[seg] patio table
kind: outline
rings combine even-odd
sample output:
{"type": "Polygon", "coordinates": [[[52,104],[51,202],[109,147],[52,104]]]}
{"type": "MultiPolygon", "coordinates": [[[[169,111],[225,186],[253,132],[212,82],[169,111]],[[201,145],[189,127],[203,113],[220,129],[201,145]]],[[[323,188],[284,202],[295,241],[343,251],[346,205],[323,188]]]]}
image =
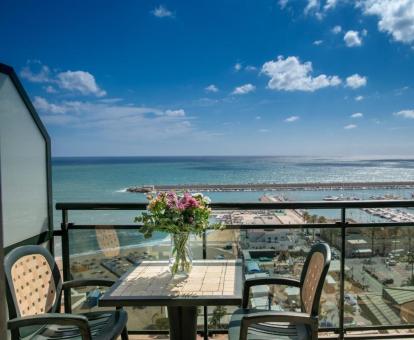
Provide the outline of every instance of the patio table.
{"type": "Polygon", "coordinates": [[[240,260],[198,260],[193,262],[193,268],[187,278],[173,278],[168,267],[168,261],[145,261],[121,277],[99,300],[99,306],[114,306],[118,307],[127,306],[167,306],[170,330],[170,339],[177,340],[196,340],[197,322],[197,306],[238,305],[242,304],[242,265],[240,260]]]}

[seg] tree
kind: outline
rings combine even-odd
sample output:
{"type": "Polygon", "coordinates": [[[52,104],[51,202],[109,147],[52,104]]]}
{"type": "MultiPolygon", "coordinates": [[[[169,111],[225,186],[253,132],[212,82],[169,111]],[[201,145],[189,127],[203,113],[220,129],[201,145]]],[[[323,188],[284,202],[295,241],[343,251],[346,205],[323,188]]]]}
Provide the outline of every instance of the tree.
{"type": "Polygon", "coordinates": [[[169,322],[168,318],[162,317],[157,319],[156,318],[155,325],[155,329],[163,330],[168,329],[169,329],[169,322]]]}
{"type": "Polygon", "coordinates": [[[221,306],[217,306],[213,311],[211,320],[210,321],[210,326],[218,328],[221,328],[221,318],[227,314],[227,310],[225,307],[221,306]]]}
{"type": "Polygon", "coordinates": [[[323,224],[327,222],[327,220],[325,216],[319,216],[318,219],[318,223],[323,224]]]}

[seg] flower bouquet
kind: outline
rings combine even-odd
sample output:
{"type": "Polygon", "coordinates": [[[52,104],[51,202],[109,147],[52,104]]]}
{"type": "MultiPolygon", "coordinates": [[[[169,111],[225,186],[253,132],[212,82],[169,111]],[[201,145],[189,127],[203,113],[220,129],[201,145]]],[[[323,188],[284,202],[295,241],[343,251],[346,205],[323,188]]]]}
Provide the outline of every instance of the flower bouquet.
{"type": "Polygon", "coordinates": [[[154,231],[169,233],[171,237],[171,252],[169,264],[170,270],[173,275],[179,274],[185,276],[190,272],[192,265],[192,255],[189,242],[191,233],[200,237],[207,228],[220,228],[222,224],[210,224],[209,221],[211,210],[208,205],[211,202],[209,198],[200,193],[193,194],[186,192],[179,194],[173,191],[158,193],[155,197],[151,195],[148,196],[149,204],[146,211],[142,215],[135,218],[135,222],[142,222],[143,225],[140,229],[145,238],[150,238],[154,231]]]}

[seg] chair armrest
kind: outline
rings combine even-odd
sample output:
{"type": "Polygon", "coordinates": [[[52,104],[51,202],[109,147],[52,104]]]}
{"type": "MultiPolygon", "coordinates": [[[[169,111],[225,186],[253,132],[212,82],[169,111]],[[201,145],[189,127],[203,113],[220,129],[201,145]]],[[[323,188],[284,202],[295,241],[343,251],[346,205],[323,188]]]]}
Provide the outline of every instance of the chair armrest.
{"type": "Polygon", "coordinates": [[[76,326],[80,331],[83,340],[90,340],[92,339],[90,330],[88,320],[85,316],[79,315],[66,314],[54,313],[47,313],[42,315],[28,316],[19,318],[15,318],[8,321],[8,328],[11,330],[17,329],[23,327],[37,325],[53,325],[72,326],[76,326]]]}
{"type": "Polygon", "coordinates": [[[250,287],[260,285],[268,285],[272,284],[283,285],[291,286],[300,288],[301,286],[300,281],[298,280],[288,278],[280,277],[268,277],[264,278],[257,278],[245,280],[244,284],[243,295],[243,308],[247,308],[248,304],[249,295],[250,289],[250,287]]]}
{"type": "Polygon", "coordinates": [[[247,340],[248,329],[251,325],[260,323],[269,322],[287,322],[295,324],[302,324],[309,325],[313,332],[318,326],[318,317],[313,317],[306,313],[290,312],[277,312],[267,311],[265,312],[257,312],[246,315],[241,319],[240,340],[247,340]]]}
{"type": "MultiPolygon", "coordinates": [[[[74,288],[92,286],[98,286],[111,287],[114,283],[115,285],[115,281],[111,280],[103,279],[79,279],[77,280],[73,280],[67,281],[62,283],[62,287],[64,290],[74,288]]],[[[66,312],[70,312],[71,310],[67,308],[66,301],[65,302],[65,310],[66,312]]],[[[122,307],[118,307],[115,309],[119,310],[122,310],[122,307]]]]}
{"type": "Polygon", "coordinates": [[[62,287],[64,289],[92,286],[101,286],[110,287],[116,282],[112,280],[100,279],[80,279],[78,280],[74,280],[63,282],[62,287]]]}

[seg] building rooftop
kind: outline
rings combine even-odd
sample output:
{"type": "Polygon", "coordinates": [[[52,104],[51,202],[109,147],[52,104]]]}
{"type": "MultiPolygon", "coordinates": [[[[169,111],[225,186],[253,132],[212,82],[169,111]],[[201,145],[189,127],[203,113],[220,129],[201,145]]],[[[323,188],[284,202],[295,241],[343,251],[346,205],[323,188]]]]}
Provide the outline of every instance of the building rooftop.
{"type": "Polygon", "coordinates": [[[407,287],[395,288],[384,288],[383,292],[384,298],[385,298],[395,304],[400,305],[413,301],[414,301],[414,286],[405,286],[407,287]]]}
{"type": "Polygon", "coordinates": [[[383,325],[396,324],[400,324],[401,320],[399,316],[384,302],[381,295],[371,294],[366,294],[362,295],[359,295],[358,298],[361,302],[361,307],[365,309],[374,317],[378,324],[383,325]]]}

